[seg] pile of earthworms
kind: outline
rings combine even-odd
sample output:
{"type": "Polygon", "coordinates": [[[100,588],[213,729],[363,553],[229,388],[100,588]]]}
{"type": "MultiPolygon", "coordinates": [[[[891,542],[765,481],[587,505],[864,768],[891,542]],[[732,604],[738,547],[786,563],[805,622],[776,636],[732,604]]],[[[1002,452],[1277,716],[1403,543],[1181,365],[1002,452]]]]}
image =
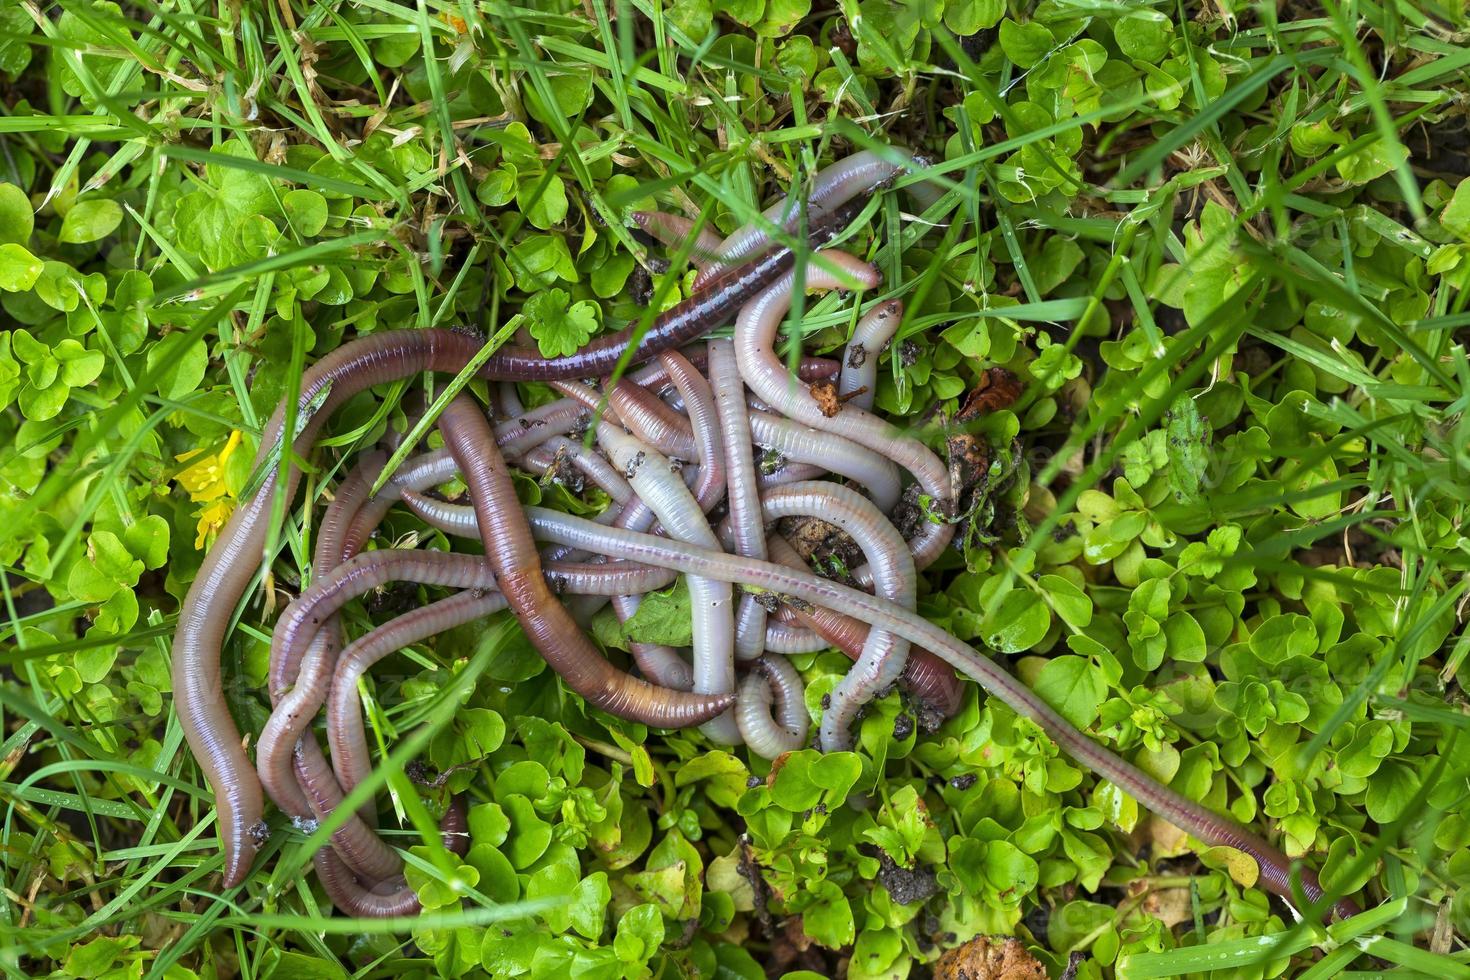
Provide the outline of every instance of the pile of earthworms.
{"type": "MultiPolygon", "coordinates": [[[[1263,886],[1291,901],[1293,880],[1311,902],[1323,897],[1315,876],[1251,831],[1180,796],[1084,736],[1008,672],[916,613],[917,575],[947,548],[954,532],[950,467],[921,441],[872,412],[877,365],[903,314],[898,300],[881,300],[862,311],[840,360],[803,357],[792,372],[773,347],[796,290],[872,290],[880,283],[873,265],[825,245],[851,223],[864,199],[915,162],[894,150],[854,154],[813,177],[802,209],[785,199],[723,241],[668,213],[635,215],[645,233],[693,257],[700,268],[691,298],[659,315],[640,336],[634,325],[564,358],[545,358],[532,348],[501,348],[475,374],[489,383],[489,408],[465,391],[449,402],[436,420],[445,448],[409,457],[373,495],[386,455],[365,452],[337,487],[316,529],[311,582],[279,617],[272,638],[268,691],[273,709],[250,761],[224,699],[220,659],[230,615],[257,577],[276,511],[286,512],[301,475],[290,456],[256,495],[242,503],[206,558],[181,611],[172,662],[178,717],[216,796],[228,887],[242,882],[265,835],[264,794],[289,818],[324,820],[372,770],[357,684],[379,659],[448,629],[507,608],[565,685],[605,712],[660,728],[698,727],[710,741],[773,758],[812,741],[801,679],[786,655],[836,647],[855,663],[825,702],[815,742],[825,751],[851,748],[853,723],[865,704],[899,683],[938,717],[953,712],[961,695],[954,667],[1046,730],[1070,756],[1206,843],[1234,846],[1257,858],[1263,886]],[[637,676],[611,663],[578,624],[606,602],[625,623],[648,593],[668,586],[685,575],[693,618],[691,651],[633,642],[637,676]],[[337,615],[345,603],[394,581],[452,590],[346,643],[337,615]],[[518,503],[511,469],[597,487],[610,502],[594,520],[518,503]],[[780,531],[786,519],[822,521],[864,558],[841,582],[819,576],[780,531]],[[434,528],[481,543],[483,553],[364,547],[393,507],[405,507],[434,528]],[[549,384],[561,397],[527,410],[516,384],[549,384]],[[444,500],[432,491],[461,480],[468,500],[444,500]],[[695,341],[734,319],[734,338],[695,341]],[[907,507],[913,529],[906,540],[892,518],[907,507]],[[324,710],[327,754],[313,726],[324,710]],[[612,374],[631,346],[632,371],[612,374]]],[[[481,353],[482,341],[464,333],[429,328],[370,334],[338,348],[304,373],[300,396],[279,408],[263,435],[257,466],[270,466],[290,430],[294,456],[306,457],[334,408],[367,387],[429,371],[458,373],[481,353]]],[[[377,834],[375,807],[350,815],[313,859],[324,888],[337,907],[356,916],[405,915],[418,909],[398,852],[377,834]]],[[[464,814],[458,801],[444,815],[445,843],[459,852],[466,846],[464,814]]]]}

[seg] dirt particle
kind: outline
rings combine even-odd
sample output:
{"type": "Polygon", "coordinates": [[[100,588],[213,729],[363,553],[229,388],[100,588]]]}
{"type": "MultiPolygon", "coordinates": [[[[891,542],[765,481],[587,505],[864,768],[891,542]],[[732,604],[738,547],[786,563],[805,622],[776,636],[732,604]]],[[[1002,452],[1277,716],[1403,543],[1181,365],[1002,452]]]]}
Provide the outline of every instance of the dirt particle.
{"type": "Polygon", "coordinates": [[[779,610],[781,606],[781,598],[775,593],[767,591],[762,591],[751,594],[753,601],[767,611],[768,614],[776,614],[779,610]]]}
{"type": "Polygon", "coordinates": [[[934,871],[929,866],[916,866],[913,870],[900,867],[886,852],[879,852],[880,866],[877,879],[897,904],[906,905],[921,903],[937,893],[938,887],[934,871]]]}
{"type": "Polygon", "coordinates": [[[915,728],[914,718],[909,714],[905,712],[897,715],[894,722],[893,736],[896,741],[905,741],[914,734],[915,728]]]}
{"type": "Polygon", "coordinates": [[[845,578],[847,571],[861,566],[865,561],[862,551],[852,538],[832,524],[810,517],[789,517],[778,522],[778,530],[801,556],[821,573],[840,579],[845,578]]]}
{"type": "Polygon", "coordinates": [[[1026,950],[1023,944],[1015,938],[979,936],[962,945],[943,954],[934,965],[934,980],[1048,980],[1048,974],[1042,964],[1026,950]]]}
{"type": "Polygon", "coordinates": [[[824,416],[828,418],[835,417],[841,410],[842,400],[838,394],[836,385],[831,382],[815,382],[810,387],[811,396],[824,416]]]}

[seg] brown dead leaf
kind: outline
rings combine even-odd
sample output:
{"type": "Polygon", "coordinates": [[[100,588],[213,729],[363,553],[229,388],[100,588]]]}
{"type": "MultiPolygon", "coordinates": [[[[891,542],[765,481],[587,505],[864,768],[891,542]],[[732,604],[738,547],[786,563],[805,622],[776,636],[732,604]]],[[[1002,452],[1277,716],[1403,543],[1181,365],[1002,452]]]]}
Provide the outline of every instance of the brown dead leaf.
{"type": "MultiPolygon", "coordinates": [[[[1167,928],[1192,919],[1191,897],[1189,888],[1163,888],[1150,890],[1145,894],[1140,907],[1146,914],[1163,922],[1167,928]]],[[[1132,883],[1129,889],[1131,895],[1149,888],[1149,884],[1145,879],[1132,883]]]]}
{"type": "Polygon", "coordinates": [[[1188,834],[1161,818],[1153,817],[1148,821],[1147,831],[1155,856],[1172,857],[1184,853],[1188,850],[1188,834]]]}
{"type": "Polygon", "coordinates": [[[1023,391],[1023,386],[1018,377],[1004,367],[992,367],[983,374],[977,387],[970,392],[955,418],[956,422],[967,422],[986,414],[1006,408],[1015,403],[1023,391]]]}

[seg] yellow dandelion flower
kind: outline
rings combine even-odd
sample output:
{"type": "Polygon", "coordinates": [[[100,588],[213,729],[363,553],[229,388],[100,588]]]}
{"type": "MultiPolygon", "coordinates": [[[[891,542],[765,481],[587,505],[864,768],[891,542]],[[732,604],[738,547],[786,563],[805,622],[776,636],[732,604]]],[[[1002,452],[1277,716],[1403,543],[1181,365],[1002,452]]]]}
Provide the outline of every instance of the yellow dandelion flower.
{"type": "Polygon", "coordinates": [[[188,494],[191,500],[206,504],[198,513],[196,548],[202,549],[206,543],[227,521],[235,506],[235,500],[226,483],[225,474],[228,461],[241,444],[242,433],[236,429],[230,435],[223,447],[214,452],[197,449],[178,455],[177,461],[191,464],[175,475],[175,480],[188,494]]]}

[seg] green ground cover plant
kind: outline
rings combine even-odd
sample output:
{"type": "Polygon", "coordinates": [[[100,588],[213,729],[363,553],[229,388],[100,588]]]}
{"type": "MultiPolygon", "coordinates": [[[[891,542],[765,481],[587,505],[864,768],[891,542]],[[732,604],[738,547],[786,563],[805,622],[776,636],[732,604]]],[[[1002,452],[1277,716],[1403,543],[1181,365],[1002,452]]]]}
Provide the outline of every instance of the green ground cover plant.
{"type": "MultiPolygon", "coordinates": [[[[1466,698],[1470,472],[1470,17],[1462,0],[1327,0],[1299,3],[939,0],[555,0],[519,5],[490,0],[6,0],[0,6],[0,967],[9,977],[309,980],[355,977],[920,977],[953,945],[977,935],[1016,936],[1054,977],[1470,976],[1470,716],[1466,698]],[[895,191],[867,209],[885,289],[908,305],[876,402],[940,450],[982,446],[986,472],[968,501],[962,546],[927,575],[923,614],[1002,660],[1080,728],[1186,795],[1271,833],[1367,910],[1333,927],[1293,920],[1238,851],[1200,848],[1062,754],[1040,730],[970,684],[960,713],[926,733],[897,693],[874,703],[853,753],[794,752],[779,764],[597,714],[564,690],[505,616],[403,652],[372,681],[369,726],[397,814],[425,771],[470,799],[471,850],[445,869],[402,834],[424,914],[414,922],[341,920],[304,870],[323,835],[280,821],[246,885],[222,894],[210,793],[183,743],[169,686],[169,642],[179,603],[213,535],[246,493],[261,424],[310,361],[350,337],[394,327],[459,326],[564,353],[636,316],[652,253],[631,233],[628,212],[658,205],[731,230],[777,193],[851,150],[893,142],[921,151],[944,195],[920,215],[895,191]],[[1007,408],[965,413],[1001,367],[1022,384],[1007,408]]],[[[242,730],[259,732],[271,622],[307,574],[311,527],[289,524],[266,586],[243,606],[225,661],[242,730]]],[[[424,405],[420,386],[397,384],[355,398],[334,418],[305,483],[315,499],[338,477],[341,454],[411,425],[424,405]]],[[[600,622],[603,645],[688,639],[679,592],[647,603],[628,633],[600,622]]],[[[840,348],[853,317],[834,297],[807,300],[801,338],[808,351],[840,348]]],[[[848,664],[832,652],[797,657],[814,711],[848,664]]],[[[522,499],[585,512],[582,498],[525,480],[522,499]]],[[[653,276],[660,305],[689,293],[692,271],[653,276]]],[[[350,629],[416,593],[348,607],[350,629]]],[[[390,535],[435,534],[398,513],[390,535]]]]}

